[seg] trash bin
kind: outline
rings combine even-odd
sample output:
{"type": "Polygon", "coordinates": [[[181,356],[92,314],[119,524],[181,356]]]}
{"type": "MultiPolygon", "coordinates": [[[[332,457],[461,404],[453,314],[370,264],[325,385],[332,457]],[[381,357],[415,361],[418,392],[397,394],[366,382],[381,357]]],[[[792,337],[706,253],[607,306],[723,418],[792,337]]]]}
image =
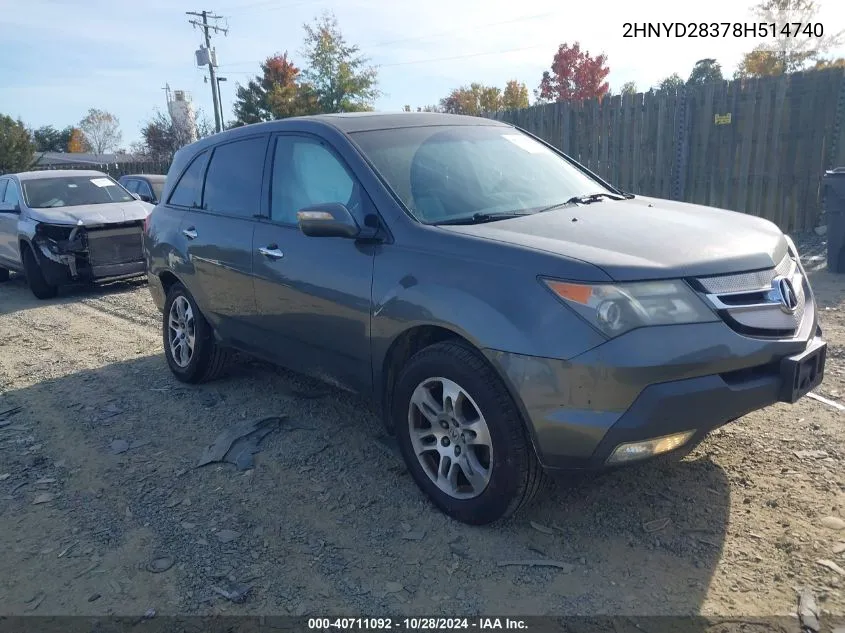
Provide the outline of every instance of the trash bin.
{"type": "Polygon", "coordinates": [[[845,167],[839,167],[830,171],[826,171],[823,180],[823,194],[824,210],[826,218],[827,256],[828,271],[839,273],[845,273],[845,167]]]}

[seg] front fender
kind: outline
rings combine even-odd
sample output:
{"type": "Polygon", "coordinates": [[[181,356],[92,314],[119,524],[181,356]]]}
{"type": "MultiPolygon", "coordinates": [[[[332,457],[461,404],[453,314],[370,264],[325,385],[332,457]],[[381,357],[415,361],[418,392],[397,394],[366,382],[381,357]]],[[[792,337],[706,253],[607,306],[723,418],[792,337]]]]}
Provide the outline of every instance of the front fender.
{"type": "Polygon", "coordinates": [[[380,300],[375,302],[372,323],[372,336],[375,358],[383,358],[396,338],[408,330],[422,326],[434,326],[447,329],[461,336],[481,350],[495,340],[500,345],[522,349],[530,345],[529,339],[510,318],[508,314],[459,288],[440,285],[415,283],[407,287],[400,285],[389,292],[380,300]]]}

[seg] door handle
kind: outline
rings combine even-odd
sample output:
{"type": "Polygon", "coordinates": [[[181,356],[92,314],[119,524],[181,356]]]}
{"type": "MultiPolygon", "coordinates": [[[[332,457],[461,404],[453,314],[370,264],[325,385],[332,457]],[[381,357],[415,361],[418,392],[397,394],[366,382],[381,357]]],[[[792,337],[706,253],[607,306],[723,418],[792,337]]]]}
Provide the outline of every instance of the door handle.
{"type": "Polygon", "coordinates": [[[273,260],[277,260],[283,258],[283,253],[279,249],[277,245],[274,244],[267,247],[262,247],[258,249],[260,253],[269,259],[273,260]]]}
{"type": "Polygon", "coordinates": [[[189,239],[193,240],[194,239],[198,236],[197,232],[194,227],[190,227],[190,228],[182,230],[183,235],[189,239]]]}

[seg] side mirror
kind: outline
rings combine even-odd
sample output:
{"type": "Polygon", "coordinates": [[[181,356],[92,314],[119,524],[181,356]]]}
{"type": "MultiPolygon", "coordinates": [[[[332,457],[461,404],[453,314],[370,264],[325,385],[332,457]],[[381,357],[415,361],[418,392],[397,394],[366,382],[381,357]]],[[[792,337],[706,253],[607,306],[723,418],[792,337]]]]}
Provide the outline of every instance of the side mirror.
{"type": "Polygon", "coordinates": [[[137,194],[139,200],[144,201],[142,202],[152,203],[152,197],[146,194],[137,194]]]}
{"type": "Polygon", "coordinates": [[[0,202],[0,213],[6,213],[15,214],[20,213],[20,207],[19,203],[4,203],[0,202]]]}
{"type": "Polygon", "coordinates": [[[301,232],[309,237],[333,237],[356,238],[360,234],[361,230],[355,219],[345,205],[338,203],[327,203],[305,207],[297,212],[298,225],[301,232]]]}
{"type": "Polygon", "coordinates": [[[140,195],[134,192],[130,192],[130,195],[136,200],[141,200],[141,199],[140,195]]]}

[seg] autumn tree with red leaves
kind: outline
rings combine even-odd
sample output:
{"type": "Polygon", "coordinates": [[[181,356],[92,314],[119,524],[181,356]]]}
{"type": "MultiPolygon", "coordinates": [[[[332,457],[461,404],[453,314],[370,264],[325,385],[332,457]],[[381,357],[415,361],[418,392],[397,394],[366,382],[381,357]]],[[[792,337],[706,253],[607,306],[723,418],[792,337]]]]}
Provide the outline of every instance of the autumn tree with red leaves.
{"type": "Polygon", "coordinates": [[[582,51],[579,43],[575,42],[572,46],[562,43],[554,57],[550,72],[544,71],[539,87],[535,92],[538,101],[544,102],[565,101],[579,101],[603,96],[609,92],[609,85],[606,80],[610,70],[606,65],[607,57],[603,54],[593,57],[586,51],[582,51]]]}
{"type": "Polygon", "coordinates": [[[236,121],[232,125],[241,125],[318,112],[316,101],[308,85],[301,81],[300,69],[290,60],[286,51],[267,58],[261,66],[261,74],[252,80],[245,86],[238,85],[234,107],[236,121]]]}

